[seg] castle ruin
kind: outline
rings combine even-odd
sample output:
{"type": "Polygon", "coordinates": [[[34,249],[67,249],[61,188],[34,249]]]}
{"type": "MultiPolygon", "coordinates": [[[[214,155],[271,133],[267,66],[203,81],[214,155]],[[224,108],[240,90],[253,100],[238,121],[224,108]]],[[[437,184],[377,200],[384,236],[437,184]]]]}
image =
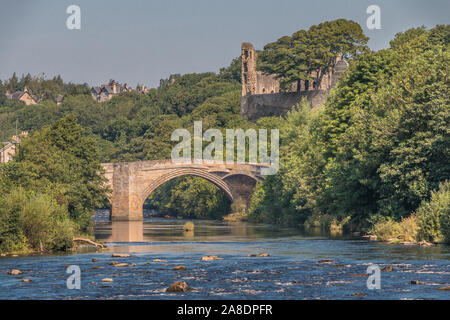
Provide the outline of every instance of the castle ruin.
{"type": "Polygon", "coordinates": [[[241,104],[241,114],[247,117],[249,120],[254,121],[262,117],[269,116],[278,116],[283,115],[295,105],[304,97],[311,103],[311,107],[317,107],[322,105],[329,90],[334,87],[342,73],[347,69],[348,65],[346,61],[341,59],[337,63],[335,69],[325,74],[318,88],[314,89],[315,82],[306,80],[293,83],[287,90],[281,91],[280,82],[276,75],[270,74],[266,74],[257,70],[257,53],[252,44],[248,42],[243,42],[241,48],[241,53],[242,63],[241,67],[242,81],[241,104]]]}

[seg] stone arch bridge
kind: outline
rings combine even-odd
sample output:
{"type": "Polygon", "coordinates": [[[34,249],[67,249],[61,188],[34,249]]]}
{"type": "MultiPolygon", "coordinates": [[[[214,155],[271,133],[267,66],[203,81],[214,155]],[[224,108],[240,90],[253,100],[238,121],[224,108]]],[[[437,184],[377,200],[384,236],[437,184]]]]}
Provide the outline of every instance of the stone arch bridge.
{"type": "Polygon", "coordinates": [[[166,182],[177,177],[188,175],[201,177],[211,182],[224,191],[228,198],[232,201],[242,198],[248,207],[250,199],[257,181],[264,179],[264,177],[261,173],[261,168],[267,168],[268,164],[218,164],[203,161],[201,164],[194,164],[176,163],[171,160],[155,160],[151,161],[128,162],[122,163],[103,163],[102,166],[105,171],[105,176],[108,180],[107,184],[111,188],[112,192],[110,199],[112,207],[111,220],[143,220],[143,206],[144,202],[149,195],[160,186],[166,182]]]}

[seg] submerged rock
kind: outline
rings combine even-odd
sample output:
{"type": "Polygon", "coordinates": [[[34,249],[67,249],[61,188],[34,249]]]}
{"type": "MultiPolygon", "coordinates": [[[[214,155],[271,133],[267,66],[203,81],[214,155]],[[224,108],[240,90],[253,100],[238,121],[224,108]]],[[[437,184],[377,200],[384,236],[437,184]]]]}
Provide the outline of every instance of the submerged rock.
{"type": "Polygon", "coordinates": [[[359,297],[365,296],[365,294],[360,292],[356,292],[356,293],[351,294],[351,296],[361,296],[359,297]]]}
{"type": "Polygon", "coordinates": [[[32,282],[32,280],[30,279],[23,279],[22,282],[32,282]]]}
{"type": "Polygon", "coordinates": [[[100,281],[104,282],[113,282],[114,280],[110,278],[105,278],[100,281]]]}
{"type": "Polygon", "coordinates": [[[130,265],[127,263],[117,263],[112,266],[114,267],[126,267],[130,265]]]}
{"type": "Polygon", "coordinates": [[[167,262],[167,260],[158,259],[154,259],[153,262],[167,262]]]}
{"type": "Polygon", "coordinates": [[[365,273],[361,274],[355,274],[349,275],[352,277],[368,277],[368,274],[363,274],[365,273]]]}
{"type": "Polygon", "coordinates": [[[125,254],[116,253],[112,254],[112,257],[118,257],[122,258],[127,257],[131,257],[131,255],[129,254],[125,254]]]}
{"type": "Polygon", "coordinates": [[[90,261],[94,262],[98,262],[98,259],[96,258],[92,258],[92,260],[90,261]]]}
{"type": "Polygon", "coordinates": [[[330,259],[323,259],[316,262],[319,263],[325,263],[327,264],[334,263],[334,261],[330,259]]]}
{"type": "Polygon", "coordinates": [[[270,255],[267,253],[261,253],[257,254],[251,254],[250,257],[267,257],[270,255]]]}
{"type": "Polygon", "coordinates": [[[394,270],[395,269],[391,266],[387,266],[383,268],[382,267],[381,271],[388,272],[393,272],[394,270]]]}
{"type": "Polygon", "coordinates": [[[180,271],[185,271],[187,269],[186,266],[182,265],[178,265],[174,267],[173,270],[180,271]]]}
{"type": "Polygon", "coordinates": [[[219,260],[223,260],[223,258],[220,258],[216,255],[210,255],[206,256],[203,256],[201,259],[201,261],[208,261],[219,260]]]}
{"type": "Polygon", "coordinates": [[[436,289],[446,291],[450,291],[450,286],[446,286],[448,287],[439,287],[436,289]]]}
{"type": "Polygon", "coordinates": [[[168,292],[187,292],[192,290],[192,289],[186,282],[182,281],[177,281],[172,284],[165,290],[168,292]]]}
{"type": "Polygon", "coordinates": [[[12,270],[8,272],[8,274],[13,275],[19,275],[24,273],[20,270],[16,269],[12,269],[12,270]]]}
{"type": "Polygon", "coordinates": [[[423,285],[426,283],[418,280],[411,280],[411,284],[416,285],[423,285]]]}
{"type": "Polygon", "coordinates": [[[111,265],[115,265],[119,263],[116,261],[112,261],[108,264],[111,265]]]}

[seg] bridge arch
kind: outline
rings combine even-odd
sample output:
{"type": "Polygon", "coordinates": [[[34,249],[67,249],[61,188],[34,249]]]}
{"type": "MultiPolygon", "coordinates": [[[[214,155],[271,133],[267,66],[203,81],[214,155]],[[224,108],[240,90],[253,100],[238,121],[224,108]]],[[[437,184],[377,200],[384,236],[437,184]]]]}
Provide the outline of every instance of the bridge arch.
{"type": "Polygon", "coordinates": [[[154,180],[144,188],[142,193],[141,204],[142,207],[147,198],[159,187],[165,183],[178,177],[187,176],[195,176],[203,178],[208,181],[215,185],[224,192],[232,202],[234,198],[232,191],[228,185],[219,177],[205,170],[193,168],[180,168],[163,174],[154,180]]]}

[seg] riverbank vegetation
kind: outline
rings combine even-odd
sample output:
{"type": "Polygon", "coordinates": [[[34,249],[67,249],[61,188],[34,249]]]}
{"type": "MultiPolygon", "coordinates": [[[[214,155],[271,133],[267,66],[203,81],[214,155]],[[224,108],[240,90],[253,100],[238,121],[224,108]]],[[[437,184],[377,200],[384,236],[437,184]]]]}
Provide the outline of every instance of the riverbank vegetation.
{"type": "MultiPolygon", "coordinates": [[[[383,237],[389,237],[399,234],[410,234],[410,238],[437,241],[442,238],[437,216],[448,216],[450,207],[444,196],[433,195],[438,189],[440,184],[450,179],[449,134],[449,72],[450,54],[448,50],[450,26],[439,26],[429,31],[422,28],[412,29],[397,35],[388,49],[361,55],[350,62],[349,70],[330,94],[322,110],[311,110],[304,104],[287,115],[286,120],[280,122],[282,154],[280,174],[267,179],[257,187],[250,209],[250,216],[253,220],[314,225],[329,228],[337,224],[349,229],[371,230],[383,237]],[[409,216],[417,210],[417,216],[409,216]]],[[[442,223],[444,230],[449,225],[442,223]]],[[[437,194],[445,194],[445,190],[437,194]]]]}
{"type": "MultiPolygon", "coordinates": [[[[387,49],[371,53],[364,45],[367,39],[353,22],[338,29],[354,36],[357,45],[348,48],[349,68],[320,109],[310,109],[307,102],[303,101],[284,117],[266,117],[252,124],[240,115],[241,63],[239,57],[218,73],[172,75],[146,94],[123,93],[104,103],[94,101],[84,85],[64,84],[59,77],[49,80],[25,76],[19,79],[15,76],[0,85],[0,138],[7,141],[17,129],[29,131],[31,136],[23,141],[19,155],[14,161],[0,167],[0,202],[9,204],[20,197],[30,206],[46,207],[65,231],[57,232],[65,239],[76,233],[88,230],[93,209],[103,206],[106,191],[102,187],[100,162],[129,161],[168,159],[174,144],[170,139],[172,131],[179,128],[193,129],[193,121],[202,120],[203,129],[248,128],[280,129],[280,172],[258,184],[245,217],[252,221],[323,228],[331,230],[354,230],[377,233],[382,238],[399,237],[437,242],[448,240],[448,183],[450,179],[449,134],[449,26],[438,26],[430,30],[416,28],[396,35],[387,49]],[[4,97],[4,91],[22,89],[26,86],[44,100],[31,106],[4,97]],[[64,100],[58,105],[53,97],[64,94],[64,100]]],[[[187,218],[221,218],[231,211],[230,202],[218,188],[207,181],[194,177],[180,177],[165,184],[154,192],[144,205],[160,210],[162,214],[187,218]]],[[[28,222],[18,222],[26,217],[16,212],[26,212],[27,208],[1,206],[0,245],[3,251],[25,246],[37,249],[64,248],[65,240],[56,239],[45,223],[40,228],[47,235],[37,237],[27,229],[28,222]]],[[[288,72],[291,55],[285,56],[286,66],[274,65],[273,54],[283,53],[283,42],[268,45],[261,53],[262,67],[277,72],[274,68],[279,67],[298,81],[306,69],[294,69],[295,73],[288,72]]],[[[336,50],[319,46],[317,52],[311,51],[315,37],[300,31],[291,36],[310,40],[309,46],[297,46],[295,50],[309,50],[306,57],[336,50]]],[[[324,44],[345,43],[334,40],[328,24],[324,24],[324,44]]],[[[323,68],[331,62],[323,56],[323,68]]]]}
{"type": "Polygon", "coordinates": [[[88,232],[93,212],[97,208],[105,205],[107,190],[104,186],[105,179],[101,174],[102,170],[96,149],[92,139],[86,137],[83,129],[71,115],[35,132],[30,138],[25,139],[20,146],[19,153],[16,159],[0,166],[0,252],[16,252],[66,250],[72,248],[74,236],[88,232]]]}

